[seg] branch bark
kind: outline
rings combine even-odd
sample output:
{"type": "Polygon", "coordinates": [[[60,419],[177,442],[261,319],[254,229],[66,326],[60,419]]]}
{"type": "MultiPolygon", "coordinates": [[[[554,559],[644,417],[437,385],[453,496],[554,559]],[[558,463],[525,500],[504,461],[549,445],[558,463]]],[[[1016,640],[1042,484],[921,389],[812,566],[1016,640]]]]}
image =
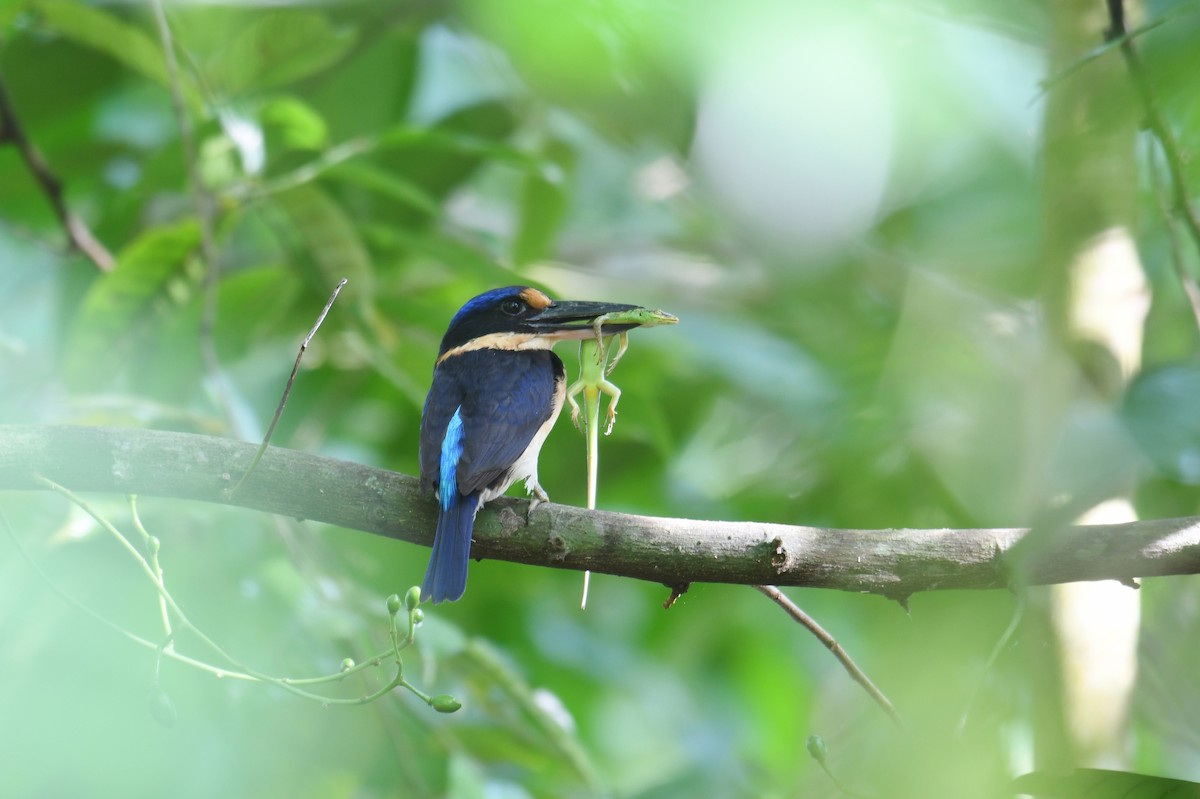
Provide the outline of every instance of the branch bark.
{"type": "MultiPolygon", "coordinates": [[[[751,522],[686,520],[596,511],[550,503],[541,506],[527,519],[527,502],[500,498],[481,511],[475,527],[474,556],[546,567],[596,571],[680,587],[692,582],[801,586],[874,593],[898,600],[928,590],[1001,588],[1009,585],[1005,555],[1029,530],[1020,528],[848,530],[751,522]]],[[[255,444],[189,434],[118,428],[0,425],[0,490],[42,490],[39,474],[79,492],[125,493],[216,502],[330,524],[429,546],[436,526],[436,502],[420,492],[415,477],[282,448],[270,448],[246,483],[235,493],[230,492],[255,455],[255,444]]],[[[1027,582],[1036,584],[1200,573],[1200,516],[1112,525],[1065,527],[1050,538],[1029,567],[1027,582]]]]}

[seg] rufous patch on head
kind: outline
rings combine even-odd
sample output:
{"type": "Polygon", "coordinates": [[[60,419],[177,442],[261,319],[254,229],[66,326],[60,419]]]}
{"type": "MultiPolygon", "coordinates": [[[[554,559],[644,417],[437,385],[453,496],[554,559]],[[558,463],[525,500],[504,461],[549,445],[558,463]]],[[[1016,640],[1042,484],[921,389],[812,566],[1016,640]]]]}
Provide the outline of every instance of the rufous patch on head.
{"type": "Polygon", "coordinates": [[[551,306],[553,302],[549,296],[537,289],[530,287],[521,291],[519,295],[524,302],[532,308],[536,310],[541,310],[551,306]]]}

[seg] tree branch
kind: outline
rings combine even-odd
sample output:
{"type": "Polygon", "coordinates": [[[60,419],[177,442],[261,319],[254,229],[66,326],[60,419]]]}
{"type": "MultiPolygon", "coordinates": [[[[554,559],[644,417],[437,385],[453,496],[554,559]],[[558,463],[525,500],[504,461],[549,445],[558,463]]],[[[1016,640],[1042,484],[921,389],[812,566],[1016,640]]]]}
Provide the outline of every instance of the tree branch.
{"type": "MultiPolygon", "coordinates": [[[[502,498],[491,503],[478,515],[473,556],[557,568],[595,571],[676,586],[692,582],[801,586],[874,593],[899,600],[926,590],[1001,588],[1009,583],[1004,555],[1029,531],[1025,528],[847,530],[750,522],[704,521],[643,516],[544,504],[526,520],[527,502],[502,498]]],[[[255,444],[181,433],[115,428],[0,425],[0,490],[42,490],[38,474],[77,491],[128,493],[221,503],[322,522],[429,546],[436,526],[436,502],[420,492],[415,477],[281,448],[270,448],[251,477],[231,499],[228,492],[254,458],[255,444]]],[[[1025,577],[1034,584],[1200,573],[1200,516],[1112,525],[1065,527],[1049,537],[1025,577]]]]}
{"type": "Polygon", "coordinates": [[[67,207],[62,182],[51,170],[40,153],[26,135],[10,99],[2,76],[0,76],[0,143],[11,142],[19,151],[28,168],[52,206],[66,233],[69,245],[93,262],[97,268],[103,271],[111,271],[115,265],[115,258],[92,233],[86,224],[67,207]]]}

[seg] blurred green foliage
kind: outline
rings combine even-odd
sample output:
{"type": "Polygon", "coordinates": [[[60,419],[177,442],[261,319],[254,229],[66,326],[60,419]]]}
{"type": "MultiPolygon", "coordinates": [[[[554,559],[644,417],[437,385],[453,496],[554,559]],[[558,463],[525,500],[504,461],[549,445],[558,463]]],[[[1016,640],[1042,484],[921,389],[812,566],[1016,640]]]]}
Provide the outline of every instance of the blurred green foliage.
{"type": "MultiPolygon", "coordinates": [[[[1041,387],[1032,364],[1046,345],[1036,306],[1047,269],[1039,130],[1051,32],[1043,3],[703,4],[542,0],[331,4],[171,4],[167,10],[181,58],[181,96],[195,123],[197,169],[215,203],[216,264],[207,264],[157,30],[148,5],[61,0],[0,0],[0,73],[24,130],[65,185],[66,201],[119,259],[107,275],[68,248],[55,212],[14,146],[0,146],[0,422],[137,425],[260,438],[302,339],[338,279],[351,280],[307,355],[274,443],[416,473],[419,417],[441,331],[462,301],[493,286],[534,282],[559,297],[633,302],[678,314],[680,326],[638,333],[614,378],[624,390],[619,425],[603,445],[599,506],[649,514],[862,527],[1022,525],[1066,476],[1074,486],[1109,478],[1101,459],[1124,464],[1144,516],[1196,514],[1200,431],[1193,419],[1199,335],[1170,262],[1174,255],[1151,182],[1122,188],[1138,212],[1137,246],[1154,289],[1142,374],[1122,402],[1069,408],[1065,431],[1095,418],[1131,432],[1047,475],[1029,461],[1030,418],[1041,387]],[[214,374],[198,346],[207,269],[217,267],[214,374]]],[[[872,796],[961,797],[994,794],[1030,764],[1031,726],[1022,641],[985,664],[1015,605],[1005,592],[917,595],[910,615],[879,597],[795,592],[892,699],[909,726],[901,735],[825,651],[753,590],[699,584],[665,613],[666,588],[597,576],[586,614],[577,609],[580,575],[491,562],[475,564],[464,601],[429,609],[407,674],[428,693],[453,693],[465,708],[439,715],[400,692],[363,708],[322,707],[269,687],[222,679],[167,661],[156,685],[153,658],[56,597],[5,537],[0,543],[0,791],[4,796],[554,797],[839,796],[804,747],[810,733],[825,739],[829,768],[850,788],[872,796]]],[[[330,673],[387,645],[383,598],[420,580],[427,552],[407,544],[224,508],[145,498],[141,507],[173,593],[199,626],[256,669],[290,677],[330,673]]],[[[1170,578],[1143,587],[1142,658],[1131,733],[1137,770],[1200,780],[1193,667],[1200,647],[1197,581],[1170,578]]],[[[92,522],[54,495],[4,494],[0,506],[53,583],[90,608],[152,639],[158,624],[154,590],[92,522]]],[[[1149,6],[1169,22],[1139,40],[1161,100],[1189,152],[1200,142],[1194,2],[1149,6]]],[[[561,423],[542,453],[541,480],[556,502],[584,504],[584,439],[561,423]]],[[[124,501],[97,500],[112,523],[130,529],[124,501]]],[[[391,677],[368,671],[344,695],[365,694],[391,677]]]]}

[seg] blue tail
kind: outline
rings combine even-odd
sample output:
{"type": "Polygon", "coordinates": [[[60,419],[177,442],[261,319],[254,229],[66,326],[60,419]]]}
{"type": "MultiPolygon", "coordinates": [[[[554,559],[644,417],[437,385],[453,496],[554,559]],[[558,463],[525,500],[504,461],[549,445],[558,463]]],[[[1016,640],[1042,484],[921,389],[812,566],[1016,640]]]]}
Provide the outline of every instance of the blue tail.
{"type": "Polygon", "coordinates": [[[458,600],[464,593],[467,579],[473,524],[479,503],[477,494],[463,496],[454,490],[448,507],[441,510],[431,554],[421,591],[421,600],[437,602],[458,600]]]}

